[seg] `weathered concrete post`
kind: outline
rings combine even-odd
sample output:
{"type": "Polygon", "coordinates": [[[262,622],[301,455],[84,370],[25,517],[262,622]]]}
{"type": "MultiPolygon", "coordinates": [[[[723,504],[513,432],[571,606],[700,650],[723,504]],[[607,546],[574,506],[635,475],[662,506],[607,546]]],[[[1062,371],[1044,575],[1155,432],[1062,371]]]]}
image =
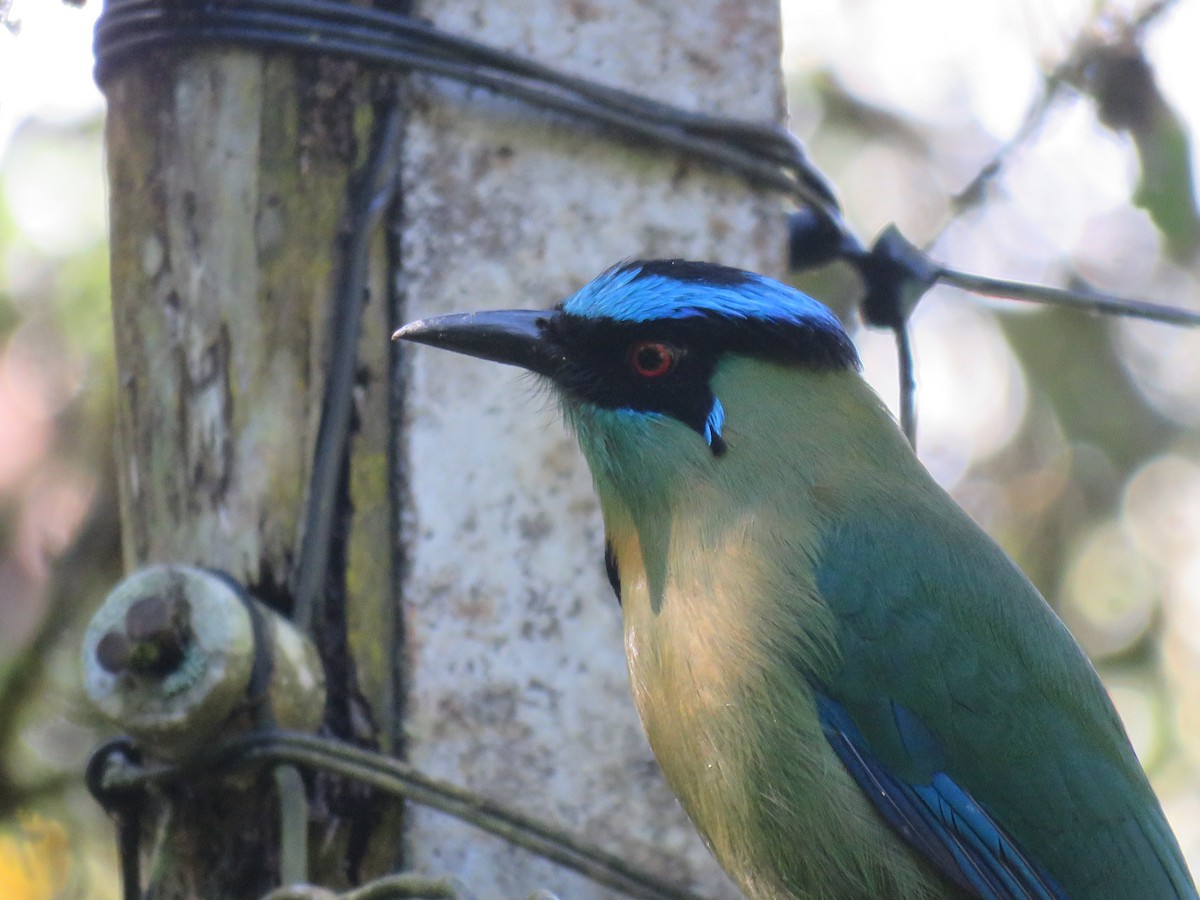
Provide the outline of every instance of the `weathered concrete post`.
{"type": "MultiPolygon", "coordinates": [[[[408,441],[413,511],[409,520],[412,575],[405,588],[409,683],[407,732],[410,758],[422,768],[559,823],[712,895],[730,891],[662,782],[629,700],[617,606],[603,577],[601,524],[583,461],[550,405],[519,372],[445,353],[412,351],[408,441]]],[[[404,171],[403,279],[408,319],[467,309],[550,306],[613,262],[636,256],[681,256],[719,261],[777,274],[783,269],[784,221],[778,198],[754,192],[739,180],[658,151],[636,148],[479,90],[416,78],[419,89],[409,130],[404,171]]],[[[781,119],[778,7],[776,3],[708,0],[687,4],[560,2],[556,0],[435,0],[421,10],[441,27],[504,46],[563,69],[682,106],[769,122],[781,119]]],[[[602,895],[579,878],[521,856],[446,819],[419,810],[410,821],[408,863],[423,871],[453,871],[491,896],[516,897],[541,885],[573,899],[602,895]]]]}

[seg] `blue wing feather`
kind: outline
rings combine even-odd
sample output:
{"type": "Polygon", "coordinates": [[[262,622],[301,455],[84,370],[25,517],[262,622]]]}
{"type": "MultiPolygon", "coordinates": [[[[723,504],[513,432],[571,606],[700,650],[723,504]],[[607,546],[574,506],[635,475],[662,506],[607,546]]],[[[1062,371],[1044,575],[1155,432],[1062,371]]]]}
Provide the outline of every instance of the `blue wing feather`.
{"type": "Polygon", "coordinates": [[[1067,895],[1034,859],[1029,858],[975,800],[946,774],[938,771],[928,784],[911,784],[891,774],[870,751],[856,725],[842,706],[816,691],[817,706],[825,736],[842,763],[881,815],[910,845],[953,882],[987,900],[1068,900],[1067,895]]]}
{"type": "Polygon", "coordinates": [[[836,619],[840,661],[833,671],[800,670],[824,699],[818,702],[828,741],[882,816],[940,871],[984,898],[1198,898],[1182,855],[1100,681],[1063,626],[1009,558],[936,489],[919,498],[903,494],[828,527],[816,573],[819,592],[836,619]]]}

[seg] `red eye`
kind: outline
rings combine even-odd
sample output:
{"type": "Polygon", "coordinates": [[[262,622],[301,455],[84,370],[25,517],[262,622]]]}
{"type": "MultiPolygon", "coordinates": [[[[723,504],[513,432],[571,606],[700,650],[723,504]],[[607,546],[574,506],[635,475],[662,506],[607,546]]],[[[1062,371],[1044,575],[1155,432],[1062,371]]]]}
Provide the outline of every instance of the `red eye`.
{"type": "Polygon", "coordinates": [[[663,376],[672,370],[677,360],[677,351],[669,345],[659,341],[645,341],[633,344],[629,353],[629,360],[632,370],[638,375],[648,378],[653,378],[663,376]]]}

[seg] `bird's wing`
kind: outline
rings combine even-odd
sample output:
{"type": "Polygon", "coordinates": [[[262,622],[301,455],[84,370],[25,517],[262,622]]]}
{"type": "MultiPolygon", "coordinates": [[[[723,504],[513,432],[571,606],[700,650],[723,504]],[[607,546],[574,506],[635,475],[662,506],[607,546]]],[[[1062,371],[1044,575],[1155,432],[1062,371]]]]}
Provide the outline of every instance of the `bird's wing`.
{"type": "Polygon", "coordinates": [[[1037,862],[1026,857],[1016,844],[979,804],[945,773],[936,773],[927,784],[915,785],[896,778],[873,754],[842,706],[818,693],[817,704],[824,734],[847,770],[884,819],[912,846],[950,880],[988,900],[1069,900],[1062,890],[1037,862]]]}
{"type": "Polygon", "coordinates": [[[937,488],[917,495],[892,496],[857,518],[842,516],[826,532],[816,569],[817,589],[836,617],[841,663],[836,672],[806,673],[824,701],[822,723],[838,756],[884,817],[937,866],[961,884],[964,880],[986,898],[1197,898],[1197,894],[1177,844],[1100,681],[1066,629],[1007,556],[937,488]]]}

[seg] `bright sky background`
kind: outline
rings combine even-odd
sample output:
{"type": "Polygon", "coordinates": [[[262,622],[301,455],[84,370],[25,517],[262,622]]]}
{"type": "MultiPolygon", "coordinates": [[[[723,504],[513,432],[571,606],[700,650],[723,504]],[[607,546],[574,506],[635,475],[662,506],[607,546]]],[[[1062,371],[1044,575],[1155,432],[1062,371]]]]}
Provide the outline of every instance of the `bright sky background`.
{"type": "Polygon", "coordinates": [[[93,115],[103,107],[103,99],[92,78],[92,31],[101,7],[100,0],[91,0],[81,9],[68,6],[58,0],[14,0],[8,14],[17,25],[17,35],[0,26],[0,160],[3,156],[12,132],[21,120],[32,114],[50,118],[69,119],[93,115]]]}

